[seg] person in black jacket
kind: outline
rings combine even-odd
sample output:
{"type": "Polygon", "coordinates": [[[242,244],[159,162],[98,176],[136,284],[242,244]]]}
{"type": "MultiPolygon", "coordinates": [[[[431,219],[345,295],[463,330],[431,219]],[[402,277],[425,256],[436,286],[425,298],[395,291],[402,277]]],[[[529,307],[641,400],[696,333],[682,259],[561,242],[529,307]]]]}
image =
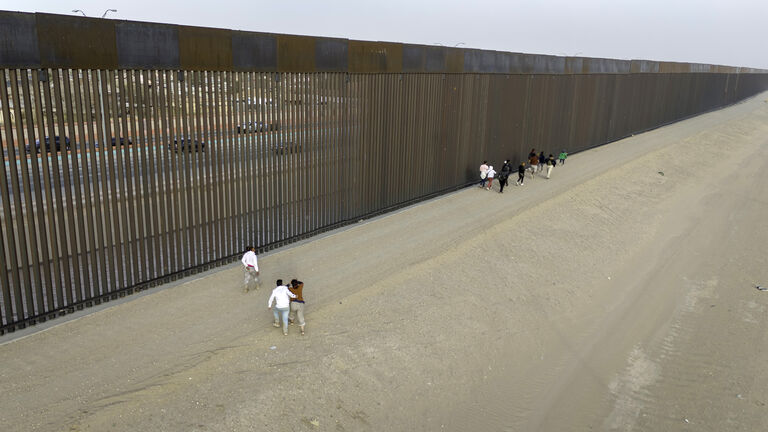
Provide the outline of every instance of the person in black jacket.
{"type": "Polygon", "coordinates": [[[498,176],[500,187],[500,193],[503,193],[503,189],[508,183],[508,177],[511,171],[511,167],[506,159],[498,176]]]}
{"type": "Polygon", "coordinates": [[[525,162],[521,162],[521,163],[518,168],[518,175],[519,175],[518,179],[516,183],[519,186],[524,184],[525,171],[526,169],[525,162]]]}

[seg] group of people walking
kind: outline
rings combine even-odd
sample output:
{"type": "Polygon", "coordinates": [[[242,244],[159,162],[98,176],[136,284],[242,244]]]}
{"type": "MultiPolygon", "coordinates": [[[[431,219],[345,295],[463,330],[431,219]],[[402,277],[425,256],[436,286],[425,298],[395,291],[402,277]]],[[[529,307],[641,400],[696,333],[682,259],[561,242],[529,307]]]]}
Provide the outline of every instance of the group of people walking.
{"type": "MultiPolygon", "coordinates": [[[[515,185],[523,186],[526,172],[530,171],[532,179],[537,172],[542,173],[546,170],[546,178],[550,179],[553,168],[559,163],[563,165],[568,156],[565,150],[560,153],[557,160],[552,153],[545,157],[545,152],[536,153],[535,149],[531,149],[527,162],[523,160],[517,168],[518,178],[515,185]]],[[[504,187],[508,185],[508,179],[512,172],[512,166],[509,162],[509,160],[505,160],[500,171],[496,171],[493,166],[484,161],[480,166],[480,187],[490,191],[493,186],[493,180],[498,177],[499,189],[499,193],[503,193],[504,187]]]]}
{"type": "MultiPolygon", "coordinates": [[[[305,334],[304,302],[303,293],[304,283],[294,278],[288,284],[284,284],[282,279],[276,279],[276,285],[268,301],[268,309],[273,311],[274,321],[273,326],[277,328],[282,326],[283,335],[288,335],[288,326],[296,323],[299,327],[301,335],[305,334]]],[[[253,246],[247,246],[241,261],[244,267],[244,293],[248,292],[252,289],[258,289],[260,285],[259,275],[258,260],[253,246]]]]}

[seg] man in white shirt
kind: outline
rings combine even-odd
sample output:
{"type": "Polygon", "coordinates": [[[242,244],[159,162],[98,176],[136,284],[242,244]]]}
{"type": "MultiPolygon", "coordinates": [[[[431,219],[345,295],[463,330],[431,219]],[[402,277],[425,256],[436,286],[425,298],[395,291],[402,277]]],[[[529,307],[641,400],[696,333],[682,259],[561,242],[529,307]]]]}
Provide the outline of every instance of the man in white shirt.
{"type": "Polygon", "coordinates": [[[483,161],[483,163],[481,164],[479,169],[480,173],[480,179],[481,177],[480,183],[480,187],[483,188],[485,187],[486,180],[488,169],[487,161],[483,161]]]}
{"type": "Polygon", "coordinates": [[[268,301],[268,309],[272,309],[273,299],[275,304],[275,309],[273,310],[274,318],[274,327],[280,327],[280,318],[282,318],[283,335],[288,335],[288,322],[290,303],[290,298],[296,298],[296,295],[289,291],[288,287],[284,285],[282,279],[278,279],[270,297],[268,301]]]}
{"type": "Polygon", "coordinates": [[[260,285],[259,277],[258,260],[255,251],[255,247],[251,246],[248,246],[241,260],[244,266],[244,292],[247,293],[253,284],[256,290],[260,285]]]}

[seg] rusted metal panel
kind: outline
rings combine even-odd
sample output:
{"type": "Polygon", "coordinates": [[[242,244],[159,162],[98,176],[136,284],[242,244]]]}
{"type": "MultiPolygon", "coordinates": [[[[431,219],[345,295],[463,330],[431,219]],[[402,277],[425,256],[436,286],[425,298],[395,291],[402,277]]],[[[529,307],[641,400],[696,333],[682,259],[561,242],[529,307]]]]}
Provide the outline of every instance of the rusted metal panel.
{"type": "Polygon", "coordinates": [[[317,38],[315,45],[315,54],[316,70],[324,72],[343,72],[348,70],[348,41],[344,39],[317,38]]]}
{"type": "Polygon", "coordinates": [[[579,74],[584,73],[584,58],[580,57],[565,57],[564,73],[569,74],[579,74]]]}
{"type": "Polygon", "coordinates": [[[659,73],[686,73],[690,72],[690,65],[686,63],[672,62],[659,62],[659,73]]]}
{"type": "Polygon", "coordinates": [[[507,53],[494,51],[480,50],[464,50],[464,72],[487,73],[509,73],[512,59],[507,53]]]}
{"type": "Polygon", "coordinates": [[[277,71],[277,38],[273,35],[255,33],[249,32],[236,31],[232,33],[232,46],[233,66],[236,70],[251,71],[255,70],[262,71],[277,71]]]}
{"type": "Polygon", "coordinates": [[[115,27],[118,58],[118,64],[120,68],[129,69],[178,69],[180,65],[179,40],[178,27],[170,25],[142,23],[126,21],[124,22],[117,22],[115,27]]]}
{"type": "Polygon", "coordinates": [[[38,44],[38,40],[35,15],[31,14],[12,12],[0,12],[0,67],[17,68],[35,68],[40,67],[40,57],[38,44]]]}
{"type": "Polygon", "coordinates": [[[631,69],[631,61],[627,60],[608,59],[596,58],[584,58],[584,73],[605,74],[630,73],[631,69]]]}
{"type": "Polygon", "coordinates": [[[312,37],[299,36],[277,35],[278,43],[278,70],[286,72],[290,71],[303,72],[311,72],[315,70],[316,39],[312,37]]]}
{"type": "Polygon", "coordinates": [[[427,46],[424,48],[425,52],[425,72],[443,72],[447,70],[447,53],[445,49],[440,47],[427,46]]]}
{"type": "Polygon", "coordinates": [[[459,48],[443,48],[446,53],[445,72],[452,73],[460,73],[464,72],[464,59],[463,50],[459,48]]]}
{"type": "Polygon", "coordinates": [[[37,32],[41,63],[42,67],[61,68],[104,68],[113,69],[117,68],[118,64],[115,24],[112,20],[37,13],[36,18],[37,32]]]}
{"type": "Polygon", "coordinates": [[[414,45],[403,45],[403,56],[402,71],[406,73],[413,73],[424,72],[426,67],[426,52],[424,46],[414,45]]]}
{"type": "Polygon", "coordinates": [[[403,52],[402,54],[403,44],[384,42],[372,42],[349,40],[349,71],[354,73],[395,72],[402,72],[403,52]]]}
{"type": "Polygon", "coordinates": [[[630,73],[659,73],[659,63],[654,61],[642,60],[631,60],[630,69],[630,73]]]}
{"type": "Polygon", "coordinates": [[[181,68],[188,70],[212,70],[217,71],[232,70],[233,65],[232,56],[232,31],[228,30],[183,26],[178,26],[179,50],[179,59],[181,68]]]}

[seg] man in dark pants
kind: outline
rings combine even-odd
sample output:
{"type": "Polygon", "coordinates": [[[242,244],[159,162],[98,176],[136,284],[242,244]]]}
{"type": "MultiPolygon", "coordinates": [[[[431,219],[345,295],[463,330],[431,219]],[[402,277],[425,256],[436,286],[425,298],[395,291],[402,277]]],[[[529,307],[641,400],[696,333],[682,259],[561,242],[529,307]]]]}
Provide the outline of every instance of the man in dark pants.
{"type": "Polygon", "coordinates": [[[516,183],[518,185],[524,185],[524,181],[525,171],[526,169],[525,162],[521,162],[521,163],[518,168],[518,173],[519,175],[518,179],[516,183]]]}
{"type": "Polygon", "coordinates": [[[510,174],[511,170],[511,166],[508,162],[508,160],[505,160],[503,165],[501,169],[501,173],[498,175],[500,186],[500,193],[503,193],[504,186],[508,185],[508,178],[510,174]]]}

